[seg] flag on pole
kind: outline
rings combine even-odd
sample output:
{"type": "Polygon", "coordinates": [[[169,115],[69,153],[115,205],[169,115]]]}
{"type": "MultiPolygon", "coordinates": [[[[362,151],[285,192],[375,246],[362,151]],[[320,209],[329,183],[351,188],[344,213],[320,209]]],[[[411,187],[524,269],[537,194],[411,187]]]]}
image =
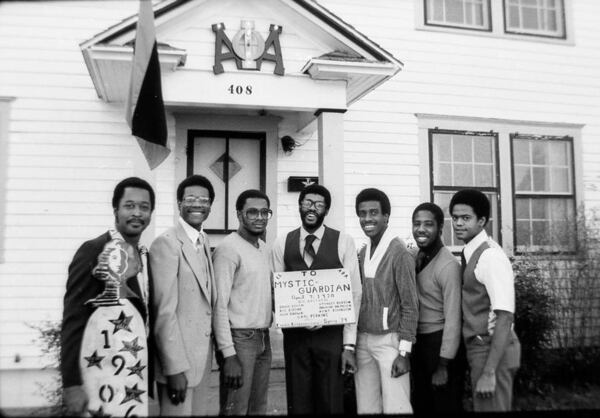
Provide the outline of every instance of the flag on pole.
{"type": "Polygon", "coordinates": [[[136,36],[129,91],[126,104],[126,118],[132,133],[136,138],[151,169],[155,168],[163,162],[171,152],[167,145],[167,131],[164,104],[162,96],[160,70],[154,21],[154,16],[151,0],[140,0],[140,6],[136,32],[136,36]]]}

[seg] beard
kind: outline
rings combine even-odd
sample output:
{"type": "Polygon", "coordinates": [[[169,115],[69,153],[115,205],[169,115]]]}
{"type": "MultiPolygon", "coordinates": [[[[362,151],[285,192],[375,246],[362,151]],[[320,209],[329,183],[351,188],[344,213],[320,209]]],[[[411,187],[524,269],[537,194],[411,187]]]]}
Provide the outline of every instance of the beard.
{"type": "Polygon", "coordinates": [[[305,229],[312,229],[316,230],[323,224],[326,213],[319,214],[319,213],[311,209],[304,211],[300,211],[301,216],[302,224],[305,229]],[[313,223],[307,222],[306,218],[308,214],[312,214],[317,218],[313,223]]]}

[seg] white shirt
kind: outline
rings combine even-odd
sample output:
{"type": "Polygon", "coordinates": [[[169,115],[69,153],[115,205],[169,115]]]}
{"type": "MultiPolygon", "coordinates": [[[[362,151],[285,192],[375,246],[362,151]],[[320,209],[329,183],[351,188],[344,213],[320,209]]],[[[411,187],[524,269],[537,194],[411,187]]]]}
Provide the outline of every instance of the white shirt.
{"type": "Polygon", "coordinates": [[[483,230],[464,246],[464,254],[467,264],[475,251],[482,243],[487,242],[490,248],[485,250],[481,255],[474,271],[476,279],[485,286],[487,292],[491,303],[490,315],[488,322],[488,331],[492,334],[494,329],[496,316],[494,311],[499,310],[515,313],[515,304],[514,275],[511,264],[507,256],[499,245],[483,230]]]}
{"type": "Polygon", "coordinates": [[[184,230],[186,234],[197,249],[199,245],[201,249],[205,241],[205,234],[202,227],[198,230],[189,224],[180,216],[178,221],[184,230]],[[197,243],[199,239],[199,244],[197,243]]]}

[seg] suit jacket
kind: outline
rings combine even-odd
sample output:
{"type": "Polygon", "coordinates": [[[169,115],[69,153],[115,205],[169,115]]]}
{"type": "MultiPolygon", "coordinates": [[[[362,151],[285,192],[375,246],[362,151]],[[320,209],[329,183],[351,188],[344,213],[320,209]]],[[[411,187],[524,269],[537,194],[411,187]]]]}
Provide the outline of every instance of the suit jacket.
{"type": "Polygon", "coordinates": [[[212,309],[216,300],[216,290],[208,240],[205,240],[203,251],[207,261],[209,270],[208,278],[194,246],[181,225],[177,224],[155,239],[151,246],[149,257],[150,272],[152,287],[152,315],[154,322],[153,330],[158,360],[156,364],[156,381],[166,384],[166,376],[184,372],[188,381],[188,387],[199,385],[205,370],[205,366],[212,361],[212,348],[211,329],[212,309]]]}
{"type": "MultiPolygon", "coordinates": [[[[75,254],[69,266],[64,303],[63,319],[61,330],[61,356],[60,369],[64,388],[82,384],[81,373],[79,367],[79,360],[82,338],[88,320],[96,308],[83,304],[88,300],[97,296],[104,290],[104,282],[92,277],[92,270],[97,264],[99,255],[104,248],[105,244],[111,240],[110,232],[107,232],[98,237],[82,244],[75,254]]],[[[128,280],[127,285],[134,296],[128,298],[138,310],[145,321],[146,313],[137,278],[133,276],[128,280]]]]}

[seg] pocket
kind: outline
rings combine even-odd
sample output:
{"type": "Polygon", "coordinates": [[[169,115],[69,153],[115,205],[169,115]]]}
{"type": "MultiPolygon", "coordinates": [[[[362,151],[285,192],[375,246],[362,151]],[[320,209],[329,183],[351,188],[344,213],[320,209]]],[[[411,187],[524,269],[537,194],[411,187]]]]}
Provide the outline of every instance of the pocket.
{"type": "Polygon", "coordinates": [[[234,340],[239,341],[243,341],[252,339],[255,335],[257,331],[250,329],[232,329],[231,331],[232,337],[234,340]]]}
{"type": "Polygon", "coordinates": [[[388,307],[383,307],[382,322],[383,329],[384,331],[389,329],[388,322],[388,307]]]}

